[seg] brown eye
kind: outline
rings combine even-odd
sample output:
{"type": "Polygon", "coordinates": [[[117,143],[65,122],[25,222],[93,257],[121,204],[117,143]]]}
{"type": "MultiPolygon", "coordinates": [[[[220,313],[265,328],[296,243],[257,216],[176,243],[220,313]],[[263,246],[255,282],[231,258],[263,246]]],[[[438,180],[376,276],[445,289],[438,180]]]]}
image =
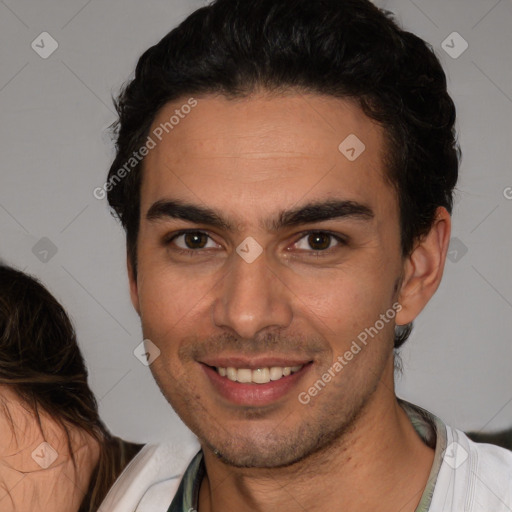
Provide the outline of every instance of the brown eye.
{"type": "Polygon", "coordinates": [[[179,233],[170,239],[169,242],[171,242],[177,247],[182,250],[191,250],[189,251],[204,249],[216,248],[217,244],[212,240],[208,234],[200,231],[191,231],[187,232],[183,232],[179,233]]]}
{"type": "Polygon", "coordinates": [[[331,241],[331,236],[325,233],[313,233],[308,236],[308,243],[310,247],[314,250],[324,250],[329,248],[331,241]]]}
{"type": "Polygon", "coordinates": [[[314,253],[327,252],[329,249],[333,249],[339,246],[347,245],[344,239],[331,233],[318,231],[320,232],[313,232],[305,233],[294,245],[295,248],[307,252],[314,253]]]}
{"type": "Polygon", "coordinates": [[[204,233],[188,233],[184,235],[184,241],[187,248],[194,249],[199,249],[204,248],[207,242],[208,238],[204,233]]]}

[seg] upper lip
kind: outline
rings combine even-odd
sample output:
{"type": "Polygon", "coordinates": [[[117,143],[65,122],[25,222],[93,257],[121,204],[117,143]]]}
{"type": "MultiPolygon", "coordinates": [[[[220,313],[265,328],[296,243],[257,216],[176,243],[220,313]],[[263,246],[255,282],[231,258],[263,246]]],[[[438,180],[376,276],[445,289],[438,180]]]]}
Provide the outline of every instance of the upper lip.
{"type": "Polygon", "coordinates": [[[288,357],[269,356],[261,357],[255,357],[249,358],[241,356],[217,356],[215,357],[211,357],[203,358],[200,362],[209,366],[225,368],[232,367],[236,368],[255,369],[269,367],[291,367],[305,365],[311,361],[307,359],[295,359],[288,357]]]}

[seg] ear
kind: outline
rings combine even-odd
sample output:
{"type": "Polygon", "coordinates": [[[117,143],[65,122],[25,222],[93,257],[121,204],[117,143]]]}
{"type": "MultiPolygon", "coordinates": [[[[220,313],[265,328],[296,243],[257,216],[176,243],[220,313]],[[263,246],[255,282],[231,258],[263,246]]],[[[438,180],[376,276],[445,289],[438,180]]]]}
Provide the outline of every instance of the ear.
{"type": "Polygon", "coordinates": [[[129,282],[131,301],[134,308],[140,316],[140,307],[138,293],[138,288],[137,279],[135,275],[134,269],[129,254],[127,254],[127,267],[129,282]]]}
{"type": "Polygon", "coordinates": [[[403,277],[400,289],[398,300],[402,307],[396,316],[396,325],[404,325],[410,323],[416,318],[426,305],[437,289],[441,281],[450,239],[451,227],[451,220],[450,215],[445,207],[437,207],[434,224],[429,232],[417,242],[411,254],[404,260],[403,277]]]}

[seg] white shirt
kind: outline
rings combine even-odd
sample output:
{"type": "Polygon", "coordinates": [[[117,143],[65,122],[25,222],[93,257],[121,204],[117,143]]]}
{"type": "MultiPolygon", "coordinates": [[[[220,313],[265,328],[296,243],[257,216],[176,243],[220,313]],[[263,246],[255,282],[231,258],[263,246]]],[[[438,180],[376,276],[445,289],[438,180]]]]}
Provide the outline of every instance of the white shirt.
{"type": "MultiPolygon", "coordinates": [[[[512,512],[512,451],[489,444],[472,442],[464,432],[446,425],[438,418],[422,408],[399,399],[399,402],[407,413],[413,425],[427,444],[435,443],[435,456],[430,476],[416,512],[512,512]]],[[[146,445],[125,469],[111,489],[98,512],[167,512],[185,474],[186,484],[185,498],[178,497],[173,511],[187,512],[197,506],[196,496],[192,496],[191,488],[196,475],[189,464],[194,457],[198,467],[196,455],[201,448],[196,439],[178,447],[172,444],[146,445]]]]}

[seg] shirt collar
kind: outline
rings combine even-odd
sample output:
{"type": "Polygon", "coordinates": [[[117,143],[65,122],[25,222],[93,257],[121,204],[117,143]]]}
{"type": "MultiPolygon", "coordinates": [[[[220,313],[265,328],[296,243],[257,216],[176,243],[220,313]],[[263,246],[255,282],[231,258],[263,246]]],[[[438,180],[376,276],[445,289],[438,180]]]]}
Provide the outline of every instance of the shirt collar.
{"type": "Polygon", "coordinates": [[[427,483],[415,512],[428,512],[430,507],[438,476],[443,460],[443,456],[447,446],[447,431],[446,426],[443,421],[433,414],[426,410],[418,406],[398,398],[398,402],[407,414],[414,428],[425,444],[435,450],[434,459],[428,479],[427,483]]]}

